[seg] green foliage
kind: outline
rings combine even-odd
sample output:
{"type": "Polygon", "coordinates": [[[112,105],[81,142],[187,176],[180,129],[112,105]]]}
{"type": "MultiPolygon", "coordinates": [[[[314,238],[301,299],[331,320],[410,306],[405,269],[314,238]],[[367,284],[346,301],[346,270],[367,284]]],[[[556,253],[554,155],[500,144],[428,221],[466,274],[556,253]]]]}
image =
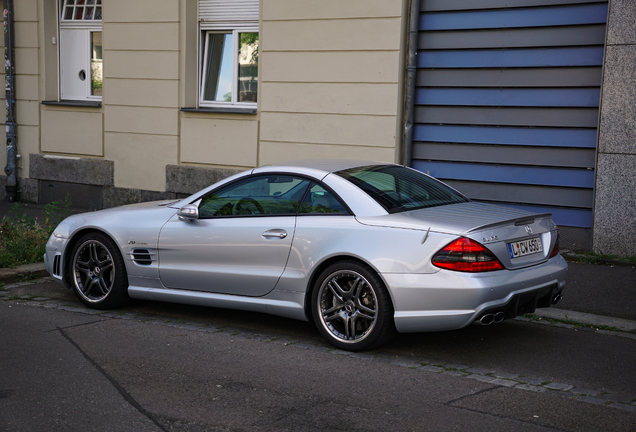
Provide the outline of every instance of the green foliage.
{"type": "Polygon", "coordinates": [[[576,262],[593,264],[604,265],[612,265],[618,263],[636,263],[636,257],[634,256],[621,257],[616,255],[601,253],[597,253],[589,251],[577,251],[574,256],[570,256],[566,255],[566,257],[576,262]]]}
{"type": "MultiPolygon", "coordinates": [[[[252,45],[253,49],[249,61],[250,64],[258,66],[259,44],[259,33],[240,33],[239,55],[240,54],[240,50],[242,46],[248,45],[252,45]]],[[[244,59],[247,60],[247,58],[244,59]]]]}
{"type": "Polygon", "coordinates": [[[71,214],[71,209],[72,201],[69,194],[67,194],[63,202],[58,201],[54,201],[44,206],[43,213],[45,218],[44,225],[49,233],[50,236],[59,223],[71,214]]]}
{"type": "Polygon", "coordinates": [[[41,262],[48,239],[59,222],[69,215],[71,203],[70,196],[67,196],[63,202],[56,201],[44,206],[44,221],[41,225],[27,215],[24,204],[15,203],[7,216],[0,223],[0,267],[13,267],[24,264],[41,262]]]}
{"type": "Polygon", "coordinates": [[[243,45],[251,45],[257,43],[259,39],[259,33],[257,32],[253,32],[251,33],[240,33],[240,44],[243,45]]]}

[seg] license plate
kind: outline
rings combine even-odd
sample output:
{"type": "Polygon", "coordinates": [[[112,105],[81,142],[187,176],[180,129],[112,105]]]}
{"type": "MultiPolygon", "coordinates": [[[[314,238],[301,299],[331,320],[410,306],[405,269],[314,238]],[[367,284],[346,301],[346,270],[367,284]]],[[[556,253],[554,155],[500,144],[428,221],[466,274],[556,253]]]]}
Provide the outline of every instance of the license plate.
{"type": "Polygon", "coordinates": [[[509,243],[507,244],[510,256],[510,258],[515,258],[532,254],[538,253],[543,251],[541,240],[539,237],[531,239],[509,243]]]}

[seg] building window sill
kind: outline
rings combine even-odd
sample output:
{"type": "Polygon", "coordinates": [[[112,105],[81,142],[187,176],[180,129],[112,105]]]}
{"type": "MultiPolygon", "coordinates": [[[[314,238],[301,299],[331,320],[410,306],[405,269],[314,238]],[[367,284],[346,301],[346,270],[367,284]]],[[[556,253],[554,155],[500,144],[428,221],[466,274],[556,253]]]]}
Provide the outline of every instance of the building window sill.
{"type": "Polygon", "coordinates": [[[86,101],[70,100],[66,100],[56,101],[51,100],[47,101],[42,101],[41,103],[42,105],[65,106],[86,107],[95,108],[99,108],[103,105],[101,101],[86,101]]]}
{"type": "Polygon", "coordinates": [[[218,113],[241,114],[249,114],[253,115],[257,114],[257,108],[242,108],[206,107],[202,107],[198,108],[194,107],[183,107],[179,110],[183,112],[206,113],[218,113]]]}

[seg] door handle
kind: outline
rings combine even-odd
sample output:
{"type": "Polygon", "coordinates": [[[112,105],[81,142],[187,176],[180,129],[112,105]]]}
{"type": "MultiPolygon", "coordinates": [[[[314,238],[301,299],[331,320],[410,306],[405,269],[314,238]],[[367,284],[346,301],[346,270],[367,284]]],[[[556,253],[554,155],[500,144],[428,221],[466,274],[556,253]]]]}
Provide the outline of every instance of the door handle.
{"type": "Polygon", "coordinates": [[[285,230],[279,229],[273,229],[271,230],[265,231],[262,235],[263,237],[268,238],[276,238],[283,239],[287,237],[287,233],[285,230]]]}

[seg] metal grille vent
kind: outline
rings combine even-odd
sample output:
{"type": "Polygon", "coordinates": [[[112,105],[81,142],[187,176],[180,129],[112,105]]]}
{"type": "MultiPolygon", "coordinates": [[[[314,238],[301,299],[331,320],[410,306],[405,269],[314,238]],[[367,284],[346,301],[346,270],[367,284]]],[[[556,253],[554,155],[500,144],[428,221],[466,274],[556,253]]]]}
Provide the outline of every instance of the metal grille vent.
{"type": "Polygon", "coordinates": [[[53,272],[54,276],[61,277],[61,255],[57,254],[54,258],[53,268],[53,272]]]}
{"type": "Polygon", "coordinates": [[[132,257],[133,262],[139,265],[145,265],[143,266],[151,265],[154,260],[154,256],[155,254],[146,249],[134,249],[130,254],[132,257]]]}

